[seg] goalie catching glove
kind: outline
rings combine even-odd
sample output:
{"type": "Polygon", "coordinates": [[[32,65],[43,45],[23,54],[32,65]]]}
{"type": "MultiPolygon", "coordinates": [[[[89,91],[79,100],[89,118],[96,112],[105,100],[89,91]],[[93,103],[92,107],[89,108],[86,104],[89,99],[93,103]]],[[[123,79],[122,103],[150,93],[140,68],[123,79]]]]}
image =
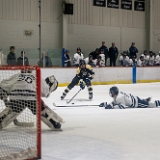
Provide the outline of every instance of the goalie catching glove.
{"type": "Polygon", "coordinates": [[[49,94],[47,96],[48,98],[50,94],[57,89],[58,85],[58,82],[54,76],[54,75],[50,76],[45,79],[45,81],[49,87],[49,94]]]}

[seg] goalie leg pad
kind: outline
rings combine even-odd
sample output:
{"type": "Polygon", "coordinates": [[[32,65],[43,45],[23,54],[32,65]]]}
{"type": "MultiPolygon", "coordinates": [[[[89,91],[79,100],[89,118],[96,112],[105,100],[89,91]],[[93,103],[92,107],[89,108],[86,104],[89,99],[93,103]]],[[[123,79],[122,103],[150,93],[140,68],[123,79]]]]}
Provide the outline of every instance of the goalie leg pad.
{"type": "Polygon", "coordinates": [[[61,123],[62,123],[64,122],[62,118],[59,116],[52,110],[47,106],[43,104],[43,108],[41,114],[41,118],[42,120],[49,128],[54,129],[60,129],[61,127],[61,123]]]}
{"type": "Polygon", "coordinates": [[[1,129],[8,126],[19,114],[20,113],[12,112],[12,109],[8,107],[4,109],[0,114],[0,129],[1,129]]]}

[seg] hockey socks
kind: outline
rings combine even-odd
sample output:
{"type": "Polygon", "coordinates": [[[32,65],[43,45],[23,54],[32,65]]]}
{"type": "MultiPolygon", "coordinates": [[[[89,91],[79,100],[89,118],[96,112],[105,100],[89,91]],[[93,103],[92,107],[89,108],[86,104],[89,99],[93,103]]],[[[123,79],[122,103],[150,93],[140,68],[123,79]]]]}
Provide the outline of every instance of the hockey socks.
{"type": "Polygon", "coordinates": [[[62,101],[66,96],[69,91],[70,91],[69,88],[66,88],[62,94],[61,99],[62,101]]]}
{"type": "Polygon", "coordinates": [[[89,94],[89,98],[90,100],[93,99],[93,90],[91,86],[89,86],[88,89],[89,94]]]}

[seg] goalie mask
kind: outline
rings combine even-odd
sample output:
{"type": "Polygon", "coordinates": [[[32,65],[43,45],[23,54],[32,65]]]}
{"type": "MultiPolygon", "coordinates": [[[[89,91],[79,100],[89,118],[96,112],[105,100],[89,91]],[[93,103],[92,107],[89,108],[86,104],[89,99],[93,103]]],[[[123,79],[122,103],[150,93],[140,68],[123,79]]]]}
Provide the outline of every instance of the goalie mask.
{"type": "MultiPolygon", "coordinates": [[[[54,75],[50,76],[45,79],[45,81],[49,87],[49,89],[50,93],[51,93],[56,90],[58,86],[58,82],[54,76],[54,75]]],[[[48,94],[48,96],[49,96],[49,95],[48,94]]]]}
{"type": "Polygon", "coordinates": [[[115,97],[113,96],[118,95],[119,91],[119,89],[115,86],[114,86],[110,88],[109,94],[111,97],[115,97]]]}

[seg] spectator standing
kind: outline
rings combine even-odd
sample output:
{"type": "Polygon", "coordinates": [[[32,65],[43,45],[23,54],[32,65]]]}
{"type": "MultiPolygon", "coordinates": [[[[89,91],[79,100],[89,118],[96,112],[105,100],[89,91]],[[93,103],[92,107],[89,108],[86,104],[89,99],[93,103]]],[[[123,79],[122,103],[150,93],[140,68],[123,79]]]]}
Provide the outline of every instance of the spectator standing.
{"type": "Polygon", "coordinates": [[[74,66],[77,66],[78,68],[80,60],[83,59],[84,59],[83,53],[81,51],[81,47],[80,49],[78,46],[77,51],[74,55],[73,60],[74,66]]]}
{"type": "Polygon", "coordinates": [[[91,52],[89,55],[90,55],[94,58],[92,59],[95,60],[98,58],[99,54],[99,48],[96,48],[95,51],[91,52]]]}
{"type": "Polygon", "coordinates": [[[124,51],[120,57],[119,60],[121,66],[129,66],[130,65],[130,61],[128,56],[127,55],[126,51],[124,51]]]}
{"type": "Polygon", "coordinates": [[[160,64],[160,52],[159,50],[159,55],[156,56],[156,65],[159,66],[160,64]]]}
{"type": "Polygon", "coordinates": [[[29,61],[27,57],[25,57],[25,52],[23,51],[21,51],[21,55],[17,60],[17,65],[20,66],[24,66],[22,65],[27,66],[29,65],[29,61]]]}
{"type": "Polygon", "coordinates": [[[93,62],[93,58],[92,55],[88,55],[90,56],[86,58],[85,59],[86,64],[88,64],[92,67],[95,67],[96,66],[94,60],[93,62]]]}
{"type": "Polygon", "coordinates": [[[105,41],[102,41],[102,45],[99,49],[99,53],[100,52],[102,48],[104,50],[105,60],[105,65],[106,67],[108,57],[109,57],[108,49],[106,45],[105,46],[105,41]]]}
{"type": "Polygon", "coordinates": [[[153,66],[154,64],[155,58],[152,51],[150,51],[149,54],[149,60],[148,64],[149,66],[153,66]]]}
{"type": "Polygon", "coordinates": [[[130,54],[130,58],[132,58],[132,56],[135,56],[137,58],[138,49],[135,47],[135,42],[132,42],[130,49],[129,47],[130,54]]]}
{"type": "Polygon", "coordinates": [[[116,60],[118,56],[118,49],[115,45],[115,43],[112,43],[112,45],[109,49],[109,54],[110,62],[110,66],[113,66],[111,65],[116,66],[116,60]]]}
{"type": "Polygon", "coordinates": [[[16,65],[17,64],[16,60],[16,56],[14,52],[15,51],[15,47],[13,46],[11,46],[10,49],[10,51],[8,55],[7,56],[7,64],[10,65],[16,65]]]}
{"type": "Polygon", "coordinates": [[[42,54],[42,58],[39,60],[38,65],[41,67],[52,67],[52,62],[50,58],[51,57],[48,57],[46,52],[42,54]]]}
{"type": "Polygon", "coordinates": [[[71,59],[69,55],[69,51],[67,50],[65,50],[64,59],[65,57],[65,59],[64,63],[65,67],[70,67],[71,65],[71,59]]]}

